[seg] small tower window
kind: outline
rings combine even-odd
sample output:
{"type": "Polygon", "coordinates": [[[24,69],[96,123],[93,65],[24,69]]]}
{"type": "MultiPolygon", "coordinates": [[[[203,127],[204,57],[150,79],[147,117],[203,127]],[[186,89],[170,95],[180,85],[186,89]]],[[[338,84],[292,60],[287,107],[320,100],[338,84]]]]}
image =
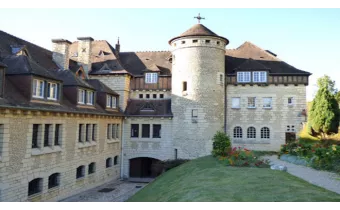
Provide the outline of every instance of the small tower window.
{"type": "Polygon", "coordinates": [[[180,42],[183,44],[185,44],[185,41],[180,42]]]}
{"type": "Polygon", "coordinates": [[[205,40],[205,43],[208,44],[210,43],[210,40],[205,40]]]}
{"type": "Polygon", "coordinates": [[[220,43],[220,41],[217,41],[217,45],[221,44],[220,43]]]}
{"type": "Polygon", "coordinates": [[[160,98],[164,98],[164,94],[160,94],[160,98]]]}
{"type": "Polygon", "coordinates": [[[197,43],[199,41],[197,40],[193,40],[193,43],[197,43]]]}
{"type": "Polygon", "coordinates": [[[153,98],[156,99],[157,98],[157,94],[153,94],[153,98]]]}
{"type": "Polygon", "coordinates": [[[187,82],[185,80],[183,83],[183,91],[187,91],[187,82]]]}

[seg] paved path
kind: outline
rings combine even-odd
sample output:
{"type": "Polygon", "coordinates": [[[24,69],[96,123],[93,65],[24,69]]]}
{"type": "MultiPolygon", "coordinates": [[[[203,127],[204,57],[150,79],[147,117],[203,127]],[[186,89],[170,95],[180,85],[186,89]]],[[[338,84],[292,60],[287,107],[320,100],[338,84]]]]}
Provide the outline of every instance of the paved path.
{"type": "Polygon", "coordinates": [[[62,200],[60,201],[65,202],[124,202],[142,188],[148,184],[146,183],[134,183],[126,181],[115,180],[107,183],[100,186],[83,192],[62,200]],[[113,189],[115,189],[109,192],[97,192],[105,188],[109,190],[113,189]],[[136,188],[136,186],[141,186],[140,188],[136,188]]]}
{"type": "Polygon", "coordinates": [[[340,176],[335,173],[324,171],[319,171],[312,168],[299,165],[297,165],[284,161],[278,159],[276,155],[272,155],[274,156],[263,156],[264,159],[267,159],[273,164],[283,165],[287,167],[287,172],[293,175],[305,180],[310,183],[326,189],[337,193],[340,194],[340,176]]]}

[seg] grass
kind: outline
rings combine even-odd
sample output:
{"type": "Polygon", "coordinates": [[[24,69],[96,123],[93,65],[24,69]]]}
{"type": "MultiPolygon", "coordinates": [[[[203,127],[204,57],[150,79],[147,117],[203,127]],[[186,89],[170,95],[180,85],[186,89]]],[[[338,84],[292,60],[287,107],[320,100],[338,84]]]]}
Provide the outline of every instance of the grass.
{"type": "Polygon", "coordinates": [[[163,174],[132,197],[127,201],[134,202],[152,202],[196,201],[194,202],[204,201],[208,202],[215,201],[225,202],[232,201],[238,202],[245,201],[265,201],[269,202],[278,201],[306,201],[310,202],[315,201],[340,201],[340,195],[335,193],[313,185],[299,178],[293,176],[285,172],[276,171],[266,168],[228,167],[221,164],[211,156],[207,156],[186,163],[174,168],[163,174]]]}

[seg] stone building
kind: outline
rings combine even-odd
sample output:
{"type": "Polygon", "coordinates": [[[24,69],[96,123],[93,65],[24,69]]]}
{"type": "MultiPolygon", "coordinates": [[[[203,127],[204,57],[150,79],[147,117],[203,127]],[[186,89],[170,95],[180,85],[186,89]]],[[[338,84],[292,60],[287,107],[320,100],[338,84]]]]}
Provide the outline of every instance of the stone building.
{"type": "Polygon", "coordinates": [[[279,59],[276,54],[258,47],[250,42],[246,42],[236,49],[225,49],[230,40],[216,34],[201,24],[196,24],[178,37],[170,39],[170,51],[122,52],[119,40],[114,47],[105,40],[96,40],[90,37],[80,37],[74,42],[62,39],[54,39],[52,52],[4,32],[0,32],[0,201],[13,201],[58,200],[114,179],[138,177],[155,177],[161,172],[154,168],[160,160],[183,158],[194,158],[211,154],[213,135],[218,131],[224,131],[231,137],[233,146],[239,146],[261,150],[276,150],[289,139],[294,138],[305,120],[306,90],[310,73],[298,69],[279,59]]]}

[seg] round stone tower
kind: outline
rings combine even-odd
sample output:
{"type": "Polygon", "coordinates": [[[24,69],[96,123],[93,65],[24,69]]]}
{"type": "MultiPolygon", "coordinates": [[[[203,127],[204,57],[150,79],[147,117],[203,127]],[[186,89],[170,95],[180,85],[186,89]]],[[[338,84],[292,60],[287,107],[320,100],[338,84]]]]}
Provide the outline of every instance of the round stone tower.
{"type": "Polygon", "coordinates": [[[173,115],[173,141],[175,152],[175,157],[180,158],[195,158],[211,154],[212,146],[212,139],[216,131],[224,131],[225,99],[225,46],[230,42],[226,38],[219,36],[201,24],[197,24],[179,36],[172,39],[168,42],[171,46],[172,58],[172,99],[171,104],[173,115]]]}

